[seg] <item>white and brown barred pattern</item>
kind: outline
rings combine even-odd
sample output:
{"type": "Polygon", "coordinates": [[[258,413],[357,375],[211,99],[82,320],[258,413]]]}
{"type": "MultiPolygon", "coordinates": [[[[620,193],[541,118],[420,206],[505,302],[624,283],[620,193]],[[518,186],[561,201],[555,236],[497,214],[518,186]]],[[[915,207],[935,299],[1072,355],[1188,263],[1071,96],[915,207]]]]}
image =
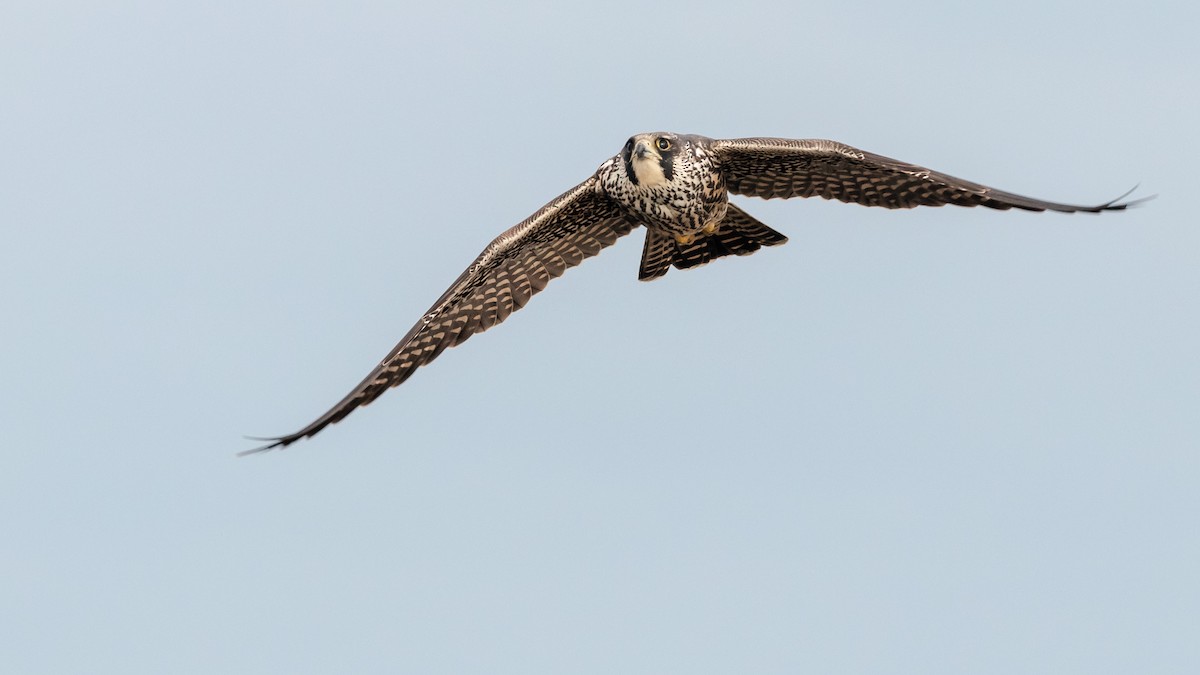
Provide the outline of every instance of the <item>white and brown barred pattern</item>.
{"type": "Polygon", "coordinates": [[[239,454],[247,454],[287,446],[343,419],[357,408],[368,404],[390,388],[400,384],[447,349],[505,320],[510,314],[524,306],[531,297],[546,287],[549,281],[616,242],[638,225],[598,189],[595,175],[540,209],[526,220],[497,237],[368,376],[335,406],[303,429],[289,435],[265,439],[273,442],[239,454]]]}
{"type": "Polygon", "coordinates": [[[716,230],[710,235],[697,237],[690,244],[681,244],[671,235],[648,228],[639,271],[639,280],[648,281],[664,276],[672,265],[677,269],[688,269],[704,265],[718,258],[730,255],[746,256],[753,253],[763,246],[775,246],[787,243],[787,237],[762,223],[735,205],[729,202],[725,216],[716,230]]]}
{"type": "Polygon", "coordinates": [[[597,172],[603,190],[615,201],[623,206],[649,228],[676,235],[687,235],[697,232],[711,221],[719,221],[724,215],[728,197],[723,175],[713,160],[709,147],[712,140],[701,136],[657,132],[640,136],[652,138],[666,138],[672,140],[672,149],[663,153],[669,161],[670,171],[663,171],[668,181],[657,185],[640,185],[632,171],[628,155],[632,138],[621,155],[604,163],[597,172]]]}
{"type": "Polygon", "coordinates": [[[979,206],[1002,210],[1017,208],[1031,211],[1086,212],[1095,213],[1108,210],[1121,210],[1136,202],[1117,203],[1126,195],[1105,203],[1089,206],[1050,202],[1006,192],[827,140],[800,140],[769,138],[747,138],[713,141],[713,151],[720,161],[729,191],[736,194],[766,198],[820,197],[851,203],[895,209],[951,204],[968,207],[979,206]]]}
{"type": "Polygon", "coordinates": [[[784,236],[727,203],[727,192],[764,198],[818,197],[887,208],[954,205],[1037,211],[1090,212],[1121,210],[1145,200],[1118,202],[1121,198],[1093,206],[1062,204],[1012,194],[831,141],[754,138],[724,140],[669,134],[682,143],[685,154],[674,157],[668,183],[650,190],[629,181],[628,166],[619,155],[603,163],[596,174],[496,238],[452,285],[379,365],[339,403],[299,432],[269,439],[270,443],[241,455],[284,446],[317,433],[399,384],[446,349],[503,321],[565,270],[596,254],[639,225],[648,226],[648,244],[643,254],[641,279],[656,278],[673,265],[681,269],[701,265],[719,256],[749,254],[761,247],[784,243],[784,236]],[[724,218],[714,232],[682,245],[674,235],[693,233],[720,216],[724,218]]]}

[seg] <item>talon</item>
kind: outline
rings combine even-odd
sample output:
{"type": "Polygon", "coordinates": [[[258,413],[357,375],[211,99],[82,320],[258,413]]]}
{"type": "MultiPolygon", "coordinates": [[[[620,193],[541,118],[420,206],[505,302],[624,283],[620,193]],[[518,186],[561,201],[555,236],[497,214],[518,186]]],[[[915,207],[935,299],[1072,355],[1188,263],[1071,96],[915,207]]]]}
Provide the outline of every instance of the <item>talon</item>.
{"type": "Polygon", "coordinates": [[[676,242],[682,245],[688,245],[692,243],[695,239],[695,234],[685,234],[681,235],[675,235],[676,242]]]}

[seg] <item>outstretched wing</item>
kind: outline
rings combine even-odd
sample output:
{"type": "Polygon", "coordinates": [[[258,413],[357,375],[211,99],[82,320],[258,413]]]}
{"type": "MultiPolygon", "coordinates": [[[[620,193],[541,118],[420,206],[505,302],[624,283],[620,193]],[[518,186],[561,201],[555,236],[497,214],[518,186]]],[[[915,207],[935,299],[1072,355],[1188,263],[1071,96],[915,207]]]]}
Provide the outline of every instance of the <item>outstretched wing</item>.
{"type": "Polygon", "coordinates": [[[799,140],[768,138],[713,140],[713,149],[724,173],[729,191],[738,194],[768,198],[817,197],[886,208],[906,208],[952,204],[960,206],[982,206],[1003,210],[1015,208],[1033,211],[1096,212],[1124,209],[1138,202],[1119,202],[1125,195],[1106,203],[1090,206],[1073,205],[1040,200],[1006,192],[827,140],[799,140]]]}
{"type": "Polygon", "coordinates": [[[258,439],[273,442],[239,454],[247,454],[286,446],[343,419],[355,409],[371,402],[389,388],[401,384],[418,368],[434,360],[442,351],[494,326],[519,309],[550,281],[631,231],[637,224],[625,216],[615,203],[599,190],[595,175],[553,201],[492,241],[371,373],[340,402],[303,429],[282,437],[258,439]]]}

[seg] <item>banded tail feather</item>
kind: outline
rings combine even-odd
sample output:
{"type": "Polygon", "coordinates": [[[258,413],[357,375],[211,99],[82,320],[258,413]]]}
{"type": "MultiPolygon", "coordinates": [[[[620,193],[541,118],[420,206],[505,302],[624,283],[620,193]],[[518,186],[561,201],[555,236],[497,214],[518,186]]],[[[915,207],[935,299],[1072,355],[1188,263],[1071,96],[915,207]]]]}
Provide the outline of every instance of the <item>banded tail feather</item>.
{"type": "Polygon", "coordinates": [[[687,269],[703,265],[715,259],[729,255],[749,255],[763,246],[774,246],[786,243],[787,237],[754,218],[730,202],[724,218],[715,232],[710,235],[699,234],[691,244],[679,244],[672,235],[648,228],[645,240],[638,280],[647,281],[663,276],[672,265],[678,269],[687,269]]]}

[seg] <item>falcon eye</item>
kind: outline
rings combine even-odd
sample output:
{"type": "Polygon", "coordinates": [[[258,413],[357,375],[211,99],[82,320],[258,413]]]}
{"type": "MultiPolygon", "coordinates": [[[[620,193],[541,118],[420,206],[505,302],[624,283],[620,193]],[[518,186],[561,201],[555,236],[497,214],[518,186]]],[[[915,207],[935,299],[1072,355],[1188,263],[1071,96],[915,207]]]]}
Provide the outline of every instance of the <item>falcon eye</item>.
{"type": "Polygon", "coordinates": [[[668,139],[664,138],[659,138],[656,142],[656,147],[661,151],[665,151],[671,149],[671,143],[668,139]]]}

